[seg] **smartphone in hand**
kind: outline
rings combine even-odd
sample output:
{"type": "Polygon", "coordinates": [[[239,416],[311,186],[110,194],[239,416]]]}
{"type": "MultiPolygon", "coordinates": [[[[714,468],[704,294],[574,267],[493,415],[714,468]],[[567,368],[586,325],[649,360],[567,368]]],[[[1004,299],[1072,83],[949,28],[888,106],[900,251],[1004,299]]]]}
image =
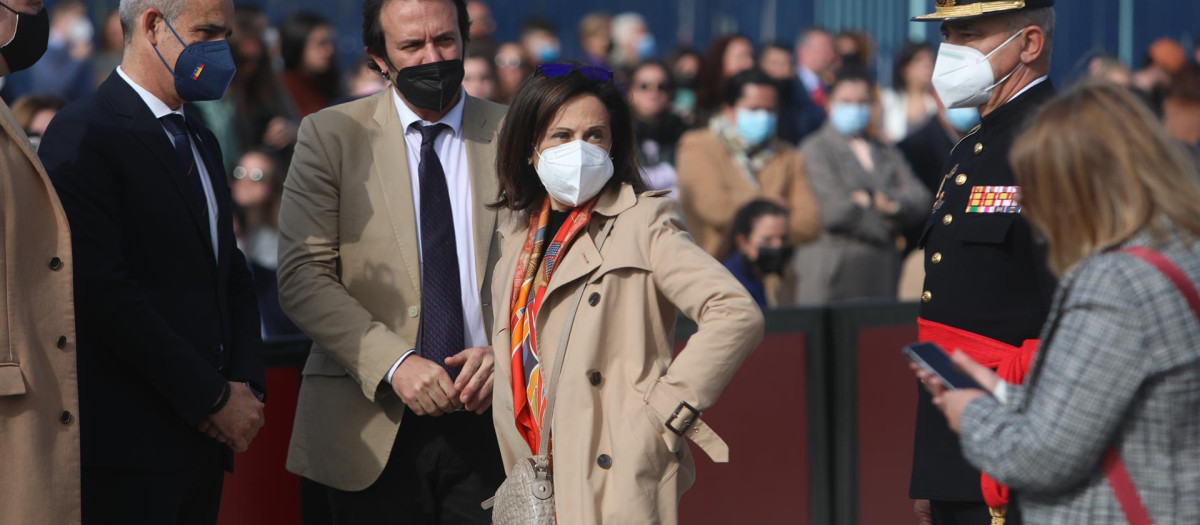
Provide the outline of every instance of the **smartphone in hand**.
{"type": "Polygon", "coordinates": [[[942,384],[948,389],[973,389],[986,390],[974,380],[958,371],[950,360],[950,356],[937,344],[929,342],[919,342],[906,346],[903,350],[904,355],[919,366],[939,379],[942,384]]]}

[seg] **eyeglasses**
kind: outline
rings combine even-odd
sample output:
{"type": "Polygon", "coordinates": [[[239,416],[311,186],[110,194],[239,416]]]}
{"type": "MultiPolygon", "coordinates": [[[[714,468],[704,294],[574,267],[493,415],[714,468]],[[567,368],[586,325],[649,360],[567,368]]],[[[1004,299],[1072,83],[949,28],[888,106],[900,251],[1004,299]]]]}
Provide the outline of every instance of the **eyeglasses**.
{"type": "Polygon", "coordinates": [[[544,64],[537,66],[536,70],[548,78],[557,78],[565,76],[578,70],[584,77],[601,82],[611,82],[613,78],[613,72],[609,70],[592,66],[577,66],[570,64],[552,63],[554,64],[544,64]]]}
{"type": "Polygon", "coordinates": [[[494,60],[495,64],[498,68],[506,68],[513,69],[520,68],[522,64],[522,61],[519,56],[503,56],[497,55],[494,60]]]}
{"type": "Polygon", "coordinates": [[[642,91],[657,91],[666,93],[669,92],[669,88],[666,84],[656,83],[641,83],[637,84],[637,88],[642,91]]]}
{"type": "Polygon", "coordinates": [[[259,168],[248,169],[242,166],[238,166],[234,168],[232,175],[235,180],[239,180],[248,179],[253,182],[261,182],[265,177],[263,170],[259,168]]]}

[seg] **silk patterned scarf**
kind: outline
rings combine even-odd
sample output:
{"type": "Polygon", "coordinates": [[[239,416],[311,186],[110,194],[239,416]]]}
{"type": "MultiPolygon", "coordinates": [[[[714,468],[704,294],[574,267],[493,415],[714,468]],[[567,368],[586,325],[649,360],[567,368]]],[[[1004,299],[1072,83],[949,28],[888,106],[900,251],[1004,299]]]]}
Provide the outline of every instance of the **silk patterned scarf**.
{"type": "Polygon", "coordinates": [[[515,276],[510,310],[512,314],[510,323],[511,343],[512,385],[517,429],[535,454],[539,451],[541,426],[544,416],[546,399],[535,330],[535,323],[550,280],[557,267],[556,263],[580,231],[584,230],[589,223],[595,200],[574,209],[544,251],[550,214],[550,201],[548,196],[537,215],[530,214],[528,231],[515,276]]]}

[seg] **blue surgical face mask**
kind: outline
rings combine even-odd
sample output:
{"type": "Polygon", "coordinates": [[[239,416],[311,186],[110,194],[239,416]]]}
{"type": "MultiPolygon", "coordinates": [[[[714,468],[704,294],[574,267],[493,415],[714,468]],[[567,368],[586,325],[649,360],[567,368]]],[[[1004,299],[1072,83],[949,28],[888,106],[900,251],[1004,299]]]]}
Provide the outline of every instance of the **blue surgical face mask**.
{"type": "Polygon", "coordinates": [[[537,51],[540,63],[548,63],[553,62],[559,59],[561,55],[560,47],[548,43],[540,45],[537,51]]]}
{"type": "Polygon", "coordinates": [[[183,101],[192,102],[218,100],[223,97],[236,72],[236,67],[228,42],[223,40],[217,41],[197,42],[187,46],[167,19],[163,18],[168,28],[184,48],[172,69],[155,45],[155,50],[162,62],[173,75],[177,94],[183,101]]]}
{"type": "Polygon", "coordinates": [[[870,118],[870,107],[864,104],[833,103],[830,114],[830,120],[835,129],[844,136],[856,136],[861,135],[868,125],[870,118]]]}
{"type": "Polygon", "coordinates": [[[977,108],[972,107],[970,108],[954,108],[946,110],[946,117],[949,122],[955,129],[961,133],[965,133],[971,130],[981,122],[980,114],[977,108]]]}
{"type": "Polygon", "coordinates": [[[777,115],[765,109],[756,110],[738,109],[736,113],[736,127],[738,135],[749,145],[758,145],[763,143],[775,133],[777,124],[777,115]]]}
{"type": "Polygon", "coordinates": [[[637,49],[637,53],[640,60],[647,60],[653,58],[657,51],[655,38],[652,34],[646,33],[641,36],[638,42],[637,49]]]}

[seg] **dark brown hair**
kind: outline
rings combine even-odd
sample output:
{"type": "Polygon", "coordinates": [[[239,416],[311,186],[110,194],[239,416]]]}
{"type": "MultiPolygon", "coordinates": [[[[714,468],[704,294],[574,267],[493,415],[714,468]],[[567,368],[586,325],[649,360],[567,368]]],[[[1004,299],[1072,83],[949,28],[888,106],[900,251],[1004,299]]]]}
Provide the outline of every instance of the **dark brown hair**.
{"type": "MultiPolygon", "coordinates": [[[[364,46],[369,53],[382,58],[387,58],[386,39],[380,19],[382,7],[394,0],[366,0],[363,4],[363,15],[362,32],[364,46]]],[[[458,26],[464,51],[469,41],[469,35],[470,21],[466,5],[466,0],[450,0],[456,10],[458,26]]],[[[373,71],[380,72],[377,64],[372,60],[368,65],[373,71]]]]}
{"type": "Polygon", "coordinates": [[[496,167],[500,185],[498,200],[490,207],[530,213],[541,205],[547,193],[530,161],[534,156],[534,150],[559,110],[569,101],[581,95],[594,95],[608,109],[612,136],[610,153],[614,166],[614,173],[604,190],[628,183],[638,192],[645,190],[636,157],[637,153],[631,111],[619,89],[612,82],[590,79],[577,70],[563,76],[552,78],[536,72],[524,82],[508,112],[498,139],[496,167]]]}
{"type": "Polygon", "coordinates": [[[696,92],[697,108],[701,113],[710,114],[720,106],[728,79],[724,75],[724,59],[727,49],[734,41],[741,40],[750,42],[749,38],[740,34],[734,34],[721,37],[713,41],[701,63],[696,80],[696,92]]]}

